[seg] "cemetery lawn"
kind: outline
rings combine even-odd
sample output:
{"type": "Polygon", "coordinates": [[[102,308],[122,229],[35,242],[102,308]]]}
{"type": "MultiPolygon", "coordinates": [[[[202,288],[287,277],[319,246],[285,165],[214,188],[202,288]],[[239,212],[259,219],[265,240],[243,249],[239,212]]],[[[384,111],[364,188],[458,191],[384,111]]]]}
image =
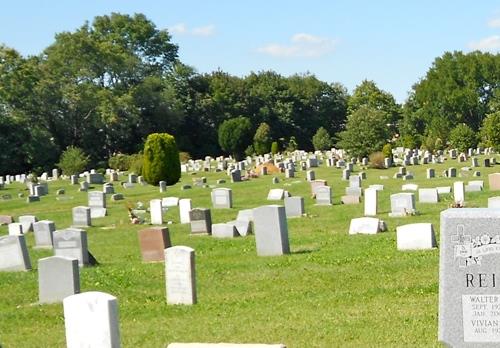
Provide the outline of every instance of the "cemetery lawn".
{"type": "MultiPolygon", "coordinates": [[[[93,227],[87,229],[89,249],[99,262],[99,266],[80,269],[81,291],[101,291],[117,296],[119,305],[121,342],[123,347],[163,347],[172,342],[284,343],[289,348],[306,347],[437,347],[438,289],[439,250],[402,252],[396,250],[396,226],[409,223],[432,222],[439,243],[439,213],[451,204],[451,196],[441,196],[441,202],[433,204],[416,203],[420,215],[402,218],[389,218],[390,194],[400,192],[402,184],[415,183],[421,188],[453,185],[454,181],[485,180],[485,191],[466,194],[467,207],[486,207],[488,197],[497,195],[488,189],[487,174],[499,171],[500,166],[473,168],[482,172],[482,177],[473,178],[470,170],[468,178],[442,178],[441,173],[445,168],[468,166],[470,161],[462,163],[449,159],[445,163],[407,167],[415,176],[414,180],[406,181],[391,178],[398,168],[384,170],[368,169],[363,188],[371,184],[382,184],[386,187],[379,195],[379,217],[387,223],[388,231],[375,235],[348,235],[350,219],[363,216],[363,205],[340,205],[340,198],[349,182],[341,180],[341,169],[324,167],[314,168],[317,179],[325,179],[332,188],[334,206],[315,206],[303,171],[298,171],[294,179],[285,179],[283,174],[278,174],[280,183],[272,185],[272,174],[245,182],[231,183],[224,173],[183,174],[180,182],[161,194],[156,186],[137,186],[128,190],[115,183],[115,192],[124,194],[126,200],[113,202],[108,198],[108,217],[93,220],[93,227]],[[279,257],[257,257],[254,236],[220,240],[207,236],[189,236],[189,225],[180,225],[178,207],[170,208],[163,217],[174,222],[168,226],[173,245],[186,245],[195,249],[198,304],[191,306],[167,306],[165,295],[164,263],[142,263],[137,234],[145,225],[131,225],[128,220],[126,205],[142,202],[148,207],[150,199],[171,196],[193,199],[193,207],[211,208],[210,189],[196,186],[189,190],[179,189],[184,184],[193,184],[192,179],[206,176],[209,186],[222,177],[228,182],[219,186],[233,189],[233,209],[211,209],[213,224],[235,219],[239,210],[274,203],[265,200],[270,188],[283,188],[292,194],[305,197],[306,217],[288,219],[291,254],[279,257]],[[435,167],[437,178],[426,180],[425,169],[435,167]],[[390,177],[381,181],[380,175],[390,177]]],[[[26,272],[0,272],[0,344],[3,348],[18,347],[65,347],[64,322],[62,304],[38,305],[37,259],[53,255],[51,250],[33,250],[34,238],[31,232],[27,239],[33,270],[26,272]]],[[[34,214],[40,220],[54,220],[57,229],[70,227],[72,206],[87,205],[87,193],[81,192],[67,181],[49,182],[49,195],[41,197],[41,201],[28,204],[25,198],[16,198],[19,192],[27,193],[25,186],[17,183],[8,185],[0,194],[12,194],[12,200],[0,200],[0,215],[14,215],[34,214]],[[67,191],[63,196],[55,196],[58,187],[67,191]]],[[[7,235],[7,226],[0,226],[0,235],[7,235]]],[[[361,167],[355,166],[353,174],[357,174],[361,167]]],[[[101,185],[94,185],[95,190],[101,190],[101,185]]]]}

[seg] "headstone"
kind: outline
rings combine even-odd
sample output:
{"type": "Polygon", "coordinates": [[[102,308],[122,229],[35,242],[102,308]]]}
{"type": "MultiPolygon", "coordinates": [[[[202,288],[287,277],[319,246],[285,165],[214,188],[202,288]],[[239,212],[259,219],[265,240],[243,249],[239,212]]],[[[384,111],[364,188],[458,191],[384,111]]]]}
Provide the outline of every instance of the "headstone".
{"type": "Polygon", "coordinates": [[[426,175],[427,179],[430,179],[435,177],[435,170],[432,168],[428,168],[426,172],[426,175]]]}
{"type": "Polygon", "coordinates": [[[154,200],[150,200],[150,208],[151,224],[159,225],[163,224],[163,222],[162,199],[152,199],[154,200]]]}
{"type": "Polygon", "coordinates": [[[257,253],[258,256],[276,256],[290,253],[288,234],[288,228],[286,218],[285,207],[274,205],[268,205],[253,209],[254,229],[256,243],[257,253]]]}
{"type": "Polygon", "coordinates": [[[377,202],[378,190],[375,188],[371,188],[371,187],[365,190],[364,207],[364,215],[367,216],[376,216],[377,214],[377,202]]]}
{"type": "Polygon", "coordinates": [[[228,188],[216,188],[212,190],[211,195],[212,202],[213,208],[229,209],[232,208],[232,190],[228,188]]]}
{"type": "Polygon", "coordinates": [[[401,217],[414,214],[416,212],[415,207],[415,195],[412,193],[399,193],[390,195],[391,205],[391,213],[389,213],[389,216],[394,217],[401,217]]]}
{"type": "Polygon", "coordinates": [[[47,303],[62,302],[65,297],[80,293],[80,282],[78,260],[74,258],[69,258],[57,256],[53,256],[51,257],[43,258],[38,260],[38,273],[39,295],[39,303],[47,303]]]}
{"type": "Polygon", "coordinates": [[[348,195],[343,195],[341,198],[341,203],[346,205],[355,204],[359,204],[361,201],[361,197],[358,195],[354,195],[346,194],[348,195]]]}
{"type": "Polygon", "coordinates": [[[176,246],[165,249],[166,296],[168,304],[177,305],[177,304],[186,305],[192,305],[197,303],[195,265],[195,253],[194,249],[184,246],[176,246]]]}
{"type": "Polygon", "coordinates": [[[60,230],[54,231],[53,235],[54,251],[55,255],[65,257],[78,259],[79,265],[81,268],[85,265],[89,265],[90,261],[87,242],[87,234],[84,230],[72,228],[60,230]]]}
{"type": "Polygon", "coordinates": [[[190,211],[191,234],[211,234],[211,228],[212,222],[210,209],[202,208],[195,208],[190,211]]]}
{"type": "Polygon", "coordinates": [[[0,271],[23,271],[31,269],[31,264],[24,236],[22,235],[11,235],[7,236],[0,236],[0,271]]]}
{"type": "Polygon", "coordinates": [[[300,217],[305,213],[304,204],[304,198],[302,197],[294,196],[292,197],[285,197],[284,202],[285,210],[287,218],[288,217],[300,217]]]}
{"type": "Polygon", "coordinates": [[[500,303],[500,294],[498,288],[498,265],[500,261],[500,249],[499,245],[500,237],[498,230],[500,223],[500,211],[495,209],[475,208],[449,209],[441,212],[441,219],[439,291],[439,306],[438,339],[448,346],[459,347],[497,347],[500,343],[500,331],[497,326],[500,319],[500,312],[498,307],[500,303]]]}
{"type": "Polygon", "coordinates": [[[80,183],[80,189],[78,189],[82,192],[84,192],[88,191],[89,187],[89,183],[85,181],[80,183]]]}
{"type": "Polygon", "coordinates": [[[160,193],[166,192],[167,190],[167,185],[165,181],[160,181],[159,183],[159,187],[160,193]]]}
{"type": "Polygon", "coordinates": [[[179,198],[177,197],[166,197],[162,199],[162,207],[171,207],[178,206],[179,202],[179,198]]]}
{"type": "Polygon", "coordinates": [[[306,180],[310,182],[315,180],[316,179],[315,174],[316,173],[312,170],[310,170],[306,172],[306,180]]]}
{"type": "Polygon", "coordinates": [[[232,170],[230,174],[232,183],[239,182],[241,181],[241,171],[237,169],[236,170],[232,170]]]}
{"type": "Polygon", "coordinates": [[[437,247],[436,240],[432,224],[430,223],[416,223],[412,224],[409,224],[396,227],[397,237],[397,250],[404,250],[431,249],[437,247]]]}
{"type": "Polygon", "coordinates": [[[113,201],[117,201],[125,199],[124,198],[123,194],[119,193],[118,193],[111,195],[111,200],[113,201]]]}
{"type": "Polygon", "coordinates": [[[134,173],[130,173],[128,176],[128,183],[134,184],[137,183],[137,175],[134,173]]]}
{"type": "Polygon", "coordinates": [[[78,176],[76,175],[71,175],[70,178],[71,185],[78,185],[79,181],[78,183],[78,176]]]}
{"type": "Polygon", "coordinates": [[[331,205],[332,203],[332,197],[331,188],[328,186],[321,186],[317,188],[316,189],[316,205],[331,205]]]}
{"type": "Polygon", "coordinates": [[[491,192],[492,191],[500,190],[500,173],[493,173],[488,175],[489,184],[489,188],[491,192]]]}
{"type": "Polygon", "coordinates": [[[419,197],[419,203],[437,203],[439,200],[438,193],[437,189],[433,188],[422,188],[424,189],[419,189],[418,193],[419,197]]]}
{"type": "Polygon", "coordinates": [[[447,172],[447,176],[450,178],[455,177],[457,176],[457,172],[456,168],[450,167],[452,168],[448,168],[447,172]]]}
{"type": "Polygon", "coordinates": [[[171,247],[170,237],[168,228],[164,227],[152,227],[144,229],[138,231],[139,243],[143,262],[149,262],[164,261],[164,250],[169,247],[171,247]]]}
{"type": "Polygon", "coordinates": [[[111,195],[115,193],[113,184],[109,183],[107,183],[103,185],[103,190],[101,191],[105,194],[107,194],[111,195]]]}
{"type": "Polygon", "coordinates": [[[118,312],[118,303],[116,297],[102,292],[84,292],[84,293],[72,295],[64,298],[63,303],[66,338],[66,344],[67,348],[99,347],[100,348],[120,348],[120,338],[118,312]]]}
{"type": "Polygon", "coordinates": [[[179,202],[179,207],[180,223],[183,224],[190,223],[190,212],[192,209],[192,200],[190,199],[180,199],[179,202]]]}
{"type": "Polygon", "coordinates": [[[463,208],[465,201],[465,192],[464,183],[460,181],[461,182],[454,182],[453,187],[453,191],[454,203],[459,206],[463,208]]]}
{"type": "Polygon", "coordinates": [[[53,234],[55,230],[55,224],[53,221],[45,220],[33,223],[34,236],[35,240],[35,248],[53,248],[53,234]]]}
{"type": "Polygon", "coordinates": [[[87,176],[87,180],[88,184],[103,184],[104,182],[104,177],[102,174],[98,173],[89,173],[87,176]]]}
{"type": "Polygon", "coordinates": [[[484,167],[490,167],[490,160],[491,159],[487,158],[483,160],[484,167]]]}
{"type": "Polygon", "coordinates": [[[342,180],[349,180],[350,175],[351,171],[350,170],[346,168],[347,169],[343,169],[342,174],[342,180]]]}
{"type": "Polygon", "coordinates": [[[87,227],[91,226],[91,211],[89,207],[79,206],[78,207],[74,207],[72,210],[72,214],[73,222],[72,226],[77,227],[87,227]]]}
{"type": "Polygon", "coordinates": [[[346,187],[345,190],[345,194],[347,195],[354,196],[358,196],[358,197],[362,196],[362,194],[363,192],[361,187],[346,187]]]}
{"type": "Polygon", "coordinates": [[[271,189],[268,194],[267,199],[268,200],[282,200],[284,197],[284,190],[282,189],[271,189]]]}
{"type": "Polygon", "coordinates": [[[328,183],[324,180],[315,180],[310,182],[311,192],[314,195],[316,195],[316,189],[322,186],[326,186],[327,184],[328,183]]]}
{"type": "Polygon", "coordinates": [[[14,236],[21,235],[24,233],[23,226],[21,223],[14,223],[16,222],[8,224],[8,234],[14,236]]]}
{"type": "Polygon", "coordinates": [[[219,224],[212,224],[212,236],[216,238],[233,238],[239,235],[236,228],[233,224],[221,223],[217,223],[219,224]]]}
{"type": "Polygon", "coordinates": [[[33,231],[33,223],[37,222],[38,221],[36,217],[37,216],[31,215],[21,215],[23,216],[19,216],[18,219],[19,223],[21,223],[23,227],[23,233],[27,233],[33,231]]]}
{"type": "Polygon", "coordinates": [[[293,169],[285,169],[285,177],[288,178],[294,178],[295,176],[295,170],[293,169]]]}
{"type": "Polygon", "coordinates": [[[106,216],[106,195],[104,192],[98,191],[90,191],[92,192],[88,192],[88,206],[90,209],[91,218],[101,218],[106,216]]]}
{"type": "Polygon", "coordinates": [[[497,197],[489,197],[488,200],[488,208],[496,209],[500,209],[500,196],[495,196],[497,197]]]}
{"type": "Polygon", "coordinates": [[[444,194],[450,194],[451,192],[451,186],[445,186],[443,187],[438,187],[436,188],[438,192],[439,195],[444,194]]]}
{"type": "Polygon", "coordinates": [[[12,216],[8,215],[0,215],[0,226],[3,225],[12,223],[14,221],[12,216]]]}
{"type": "Polygon", "coordinates": [[[378,218],[368,217],[363,217],[359,218],[351,219],[349,230],[349,235],[358,234],[377,234],[380,230],[380,221],[378,218]]]}
{"type": "Polygon", "coordinates": [[[115,182],[119,180],[119,178],[118,173],[113,171],[109,173],[109,181],[111,182],[115,182]]]}

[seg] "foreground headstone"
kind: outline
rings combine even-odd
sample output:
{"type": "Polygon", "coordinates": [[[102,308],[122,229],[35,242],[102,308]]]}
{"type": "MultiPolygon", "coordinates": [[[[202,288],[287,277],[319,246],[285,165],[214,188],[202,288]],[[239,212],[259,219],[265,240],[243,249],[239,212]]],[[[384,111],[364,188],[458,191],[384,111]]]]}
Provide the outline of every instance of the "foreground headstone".
{"type": "Polygon", "coordinates": [[[165,249],[165,265],[166,293],[167,303],[175,305],[177,304],[190,305],[197,303],[195,264],[195,252],[192,248],[184,246],[177,246],[165,249]]]}
{"type": "Polygon", "coordinates": [[[18,235],[22,235],[24,233],[23,229],[23,225],[20,223],[14,223],[16,222],[8,224],[8,234],[14,236],[18,235]]]}
{"type": "Polygon", "coordinates": [[[23,271],[31,269],[31,264],[24,236],[22,235],[12,236],[0,236],[0,271],[23,271]]]}
{"type": "Polygon", "coordinates": [[[65,297],[80,293],[80,284],[78,260],[73,258],[69,258],[57,256],[53,256],[51,257],[43,258],[38,260],[38,273],[39,295],[39,303],[47,303],[62,302],[65,297]]]}
{"type": "Polygon", "coordinates": [[[500,196],[495,196],[497,197],[489,197],[488,200],[488,208],[499,209],[500,209],[500,196]]]}
{"type": "Polygon", "coordinates": [[[413,224],[409,224],[396,227],[397,235],[397,250],[406,250],[429,249],[435,248],[437,245],[433,227],[431,223],[417,223],[413,224]]]}
{"type": "Polygon", "coordinates": [[[43,220],[33,224],[34,235],[35,239],[35,248],[53,248],[53,233],[55,230],[55,222],[47,220],[43,220]]]}
{"type": "Polygon", "coordinates": [[[499,328],[500,318],[500,293],[498,271],[500,260],[500,234],[498,228],[500,224],[500,210],[484,208],[463,209],[449,209],[441,212],[440,264],[439,287],[439,320],[438,339],[447,345],[455,347],[497,347],[500,343],[500,332],[499,328]]]}
{"type": "Polygon", "coordinates": [[[67,297],[63,300],[65,327],[67,348],[97,347],[102,348],[120,348],[120,338],[118,312],[118,303],[116,297],[102,292],[85,292],[67,297]]]}
{"type": "Polygon", "coordinates": [[[258,256],[270,256],[281,255],[290,253],[288,234],[288,229],[285,210],[284,206],[272,205],[268,205],[253,209],[254,231],[258,256]]]}
{"type": "Polygon", "coordinates": [[[69,229],[57,230],[53,232],[54,251],[55,255],[64,257],[75,258],[78,260],[80,267],[90,264],[87,240],[87,235],[86,231],[80,229],[70,228],[69,229]]]}
{"type": "Polygon", "coordinates": [[[171,247],[170,237],[168,228],[164,227],[151,227],[146,229],[143,229],[138,232],[140,248],[143,261],[148,262],[164,261],[164,250],[169,247],[171,247]]]}

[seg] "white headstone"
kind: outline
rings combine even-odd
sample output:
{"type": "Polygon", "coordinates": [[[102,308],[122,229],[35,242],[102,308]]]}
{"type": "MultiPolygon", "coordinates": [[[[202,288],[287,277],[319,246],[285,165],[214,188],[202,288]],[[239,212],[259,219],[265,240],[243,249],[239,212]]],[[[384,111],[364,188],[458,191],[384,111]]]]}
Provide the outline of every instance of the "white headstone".
{"type": "Polygon", "coordinates": [[[377,215],[377,202],[378,190],[375,188],[368,188],[365,190],[364,207],[364,215],[367,216],[373,216],[377,215]]]}
{"type": "Polygon", "coordinates": [[[397,250],[430,249],[435,248],[437,245],[433,227],[431,223],[416,223],[412,224],[409,224],[396,227],[397,235],[397,250]]]}
{"type": "Polygon", "coordinates": [[[189,213],[192,209],[192,200],[190,199],[180,199],[179,202],[179,207],[180,223],[183,224],[190,223],[190,217],[189,213]]]}
{"type": "Polygon", "coordinates": [[[163,224],[162,200],[160,199],[152,199],[154,200],[150,200],[150,208],[151,224],[154,224],[159,225],[163,224]]]}
{"type": "Polygon", "coordinates": [[[168,304],[176,304],[191,305],[197,303],[195,267],[195,252],[192,248],[184,246],[176,246],[165,249],[165,261],[166,283],[166,295],[168,304]]]}

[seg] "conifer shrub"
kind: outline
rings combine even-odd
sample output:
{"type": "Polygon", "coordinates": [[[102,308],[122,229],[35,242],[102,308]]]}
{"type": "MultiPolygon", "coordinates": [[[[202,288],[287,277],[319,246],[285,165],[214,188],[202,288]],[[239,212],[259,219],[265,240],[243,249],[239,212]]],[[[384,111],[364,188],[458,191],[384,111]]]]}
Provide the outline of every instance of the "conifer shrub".
{"type": "Polygon", "coordinates": [[[158,185],[160,181],[165,181],[168,185],[172,185],[179,181],[181,173],[180,168],[179,152],[174,137],[167,133],[155,133],[148,135],[144,147],[142,174],[145,180],[149,183],[154,185],[158,185]]]}

